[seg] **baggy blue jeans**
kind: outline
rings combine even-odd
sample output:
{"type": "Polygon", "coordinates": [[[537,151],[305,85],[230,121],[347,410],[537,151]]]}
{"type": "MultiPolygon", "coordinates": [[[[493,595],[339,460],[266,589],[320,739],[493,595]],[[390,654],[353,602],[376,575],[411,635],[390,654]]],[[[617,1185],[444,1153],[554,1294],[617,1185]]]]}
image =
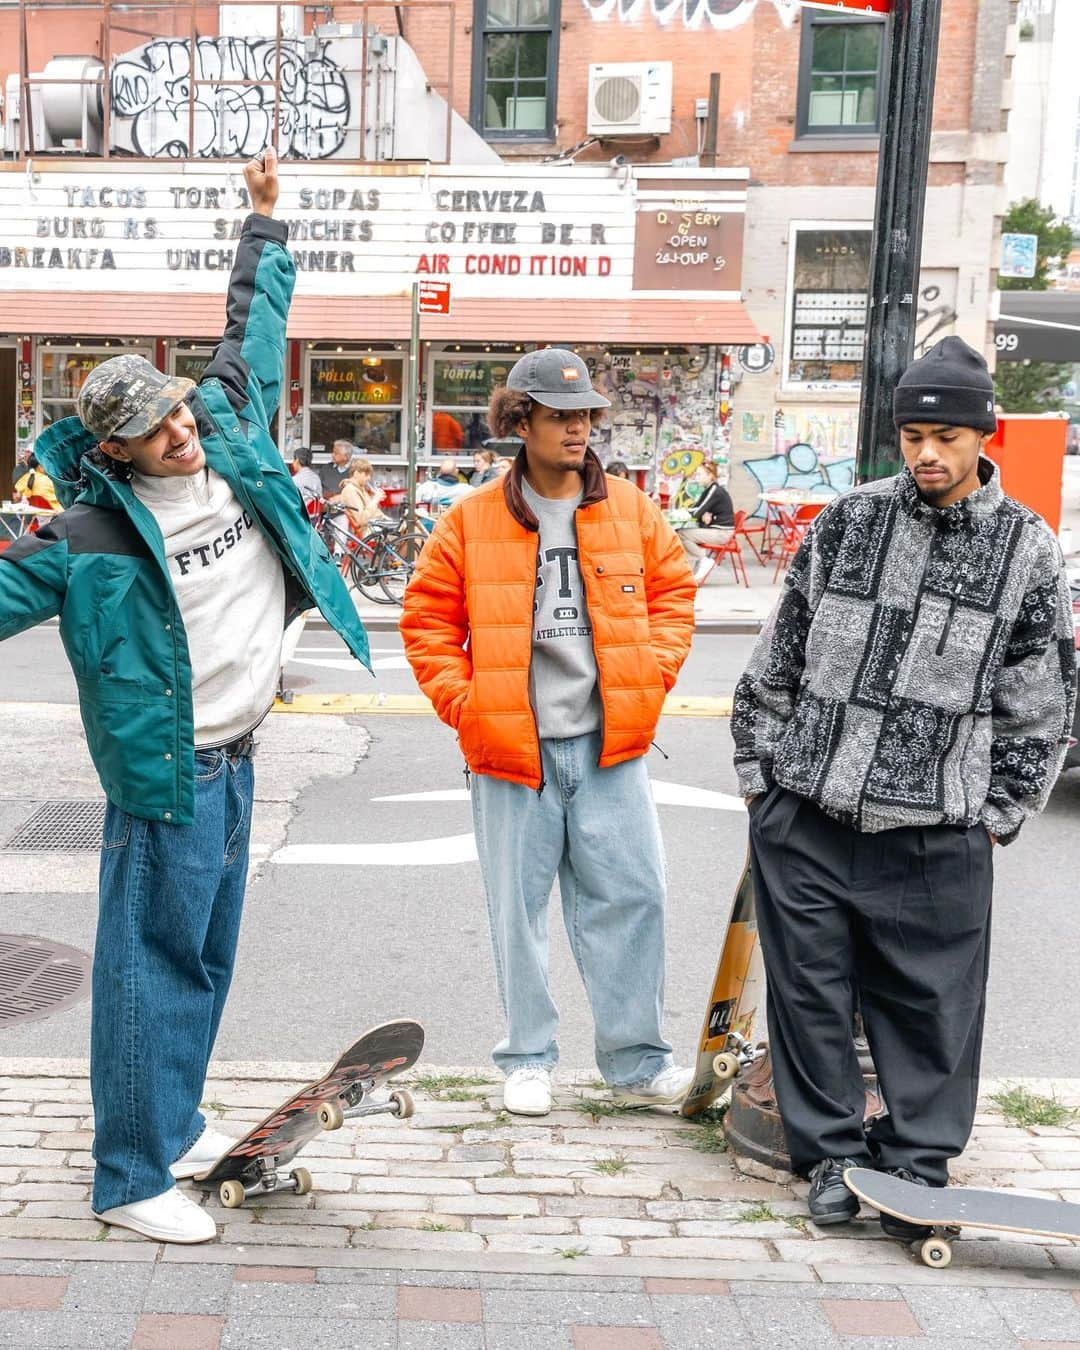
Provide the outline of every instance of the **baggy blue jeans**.
{"type": "Polygon", "coordinates": [[[207,1123],[199,1110],[205,1075],[232,976],[246,881],[254,780],[251,760],[214,750],[195,752],[195,820],[189,827],[149,821],[107,805],[101,857],[98,926],[94,960],[91,1038],[91,1084],[95,1118],[93,1211],[97,1212],[156,1196],[175,1184],[168,1167],[198,1140],[207,1123]]]}
{"type": "Polygon", "coordinates": [[[550,994],[548,976],[548,907],[552,884],[558,875],[565,927],[593,1012],[596,1062],[607,1083],[622,1086],[650,1079],[671,1063],[671,1046],[663,1039],[665,866],[658,818],[644,761],[641,757],[609,768],[597,768],[602,736],[596,732],[572,738],[541,741],[544,792],[484,775],[473,777],[472,800],[475,835],[487,899],[498,989],[508,1023],[506,1036],[493,1050],[494,1063],[506,1073],[529,1062],[552,1068],[558,1061],[558,1011],[550,994]]]}

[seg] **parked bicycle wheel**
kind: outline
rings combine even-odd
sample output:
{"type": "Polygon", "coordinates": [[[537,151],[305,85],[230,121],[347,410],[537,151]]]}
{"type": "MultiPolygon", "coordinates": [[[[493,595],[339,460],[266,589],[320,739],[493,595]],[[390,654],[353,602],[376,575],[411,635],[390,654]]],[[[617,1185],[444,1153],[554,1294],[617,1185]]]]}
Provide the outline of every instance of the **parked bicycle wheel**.
{"type": "Polygon", "coordinates": [[[350,563],[349,580],[366,599],[381,604],[392,603],[382,586],[380,572],[382,548],[381,542],[370,547],[364,541],[351,556],[350,563]]]}
{"type": "Polygon", "coordinates": [[[414,569],[421,550],[427,538],[426,534],[415,533],[387,538],[379,564],[379,578],[389,602],[402,604],[405,589],[414,569]]]}

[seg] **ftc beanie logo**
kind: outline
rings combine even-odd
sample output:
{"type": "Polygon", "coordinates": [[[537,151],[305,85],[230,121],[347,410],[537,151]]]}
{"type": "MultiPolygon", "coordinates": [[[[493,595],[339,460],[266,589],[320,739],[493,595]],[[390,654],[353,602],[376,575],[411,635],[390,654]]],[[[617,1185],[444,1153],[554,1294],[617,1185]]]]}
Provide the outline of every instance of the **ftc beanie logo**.
{"type": "Polygon", "coordinates": [[[925,393],[920,396],[920,404],[924,406],[931,406],[935,407],[939,405],[941,401],[940,395],[931,393],[925,393]]]}

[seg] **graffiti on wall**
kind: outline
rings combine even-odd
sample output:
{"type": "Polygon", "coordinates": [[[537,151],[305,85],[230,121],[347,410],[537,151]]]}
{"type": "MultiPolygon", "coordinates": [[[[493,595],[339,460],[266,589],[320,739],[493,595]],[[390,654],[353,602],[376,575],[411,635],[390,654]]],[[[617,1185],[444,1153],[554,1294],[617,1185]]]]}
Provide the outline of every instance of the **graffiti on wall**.
{"type": "MultiPolygon", "coordinates": [[[[762,0],[583,0],[585,7],[595,21],[617,20],[624,23],[635,23],[650,16],[663,26],[679,22],[688,29],[695,30],[707,25],[715,29],[730,29],[745,23],[762,0]]],[[[800,8],[798,0],[769,0],[787,26],[793,22],[800,8]]]]}
{"type": "MultiPolygon", "coordinates": [[[[146,157],[241,157],[258,153],[272,138],[279,51],[274,40],[221,37],[197,40],[194,77],[188,40],[156,40],[114,60],[111,77],[112,117],[129,121],[133,151],[146,157]],[[189,146],[189,92],[192,79],[202,82],[195,89],[193,146],[189,146]],[[244,80],[264,83],[244,86],[244,80]]],[[[320,44],[310,56],[303,43],[283,41],[280,51],[280,150],[287,157],[322,159],[333,155],[344,142],[351,105],[345,75],[320,44]]]]}
{"type": "Polygon", "coordinates": [[[950,287],[944,275],[941,282],[927,282],[925,277],[920,293],[916,319],[915,356],[921,357],[940,340],[953,332],[957,316],[955,303],[956,277],[952,274],[950,287]]]}

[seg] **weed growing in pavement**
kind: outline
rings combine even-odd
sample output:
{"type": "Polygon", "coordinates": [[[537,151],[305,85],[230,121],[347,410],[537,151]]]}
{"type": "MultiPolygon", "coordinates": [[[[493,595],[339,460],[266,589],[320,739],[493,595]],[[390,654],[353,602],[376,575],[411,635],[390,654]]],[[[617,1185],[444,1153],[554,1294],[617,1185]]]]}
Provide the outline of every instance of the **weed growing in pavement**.
{"type": "Polygon", "coordinates": [[[612,1157],[598,1160],[593,1163],[593,1169],[599,1173],[611,1176],[617,1175],[627,1171],[630,1165],[622,1154],[617,1154],[612,1157]]]}
{"type": "Polygon", "coordinates": [[[596,1098],[580,1098],[572,1104],[572,1109],[590,1117],[594,1122],[603,1119],[627,1114],[628,1108],[623,1107],[614,1102],[596,1098]]]}
{"type": "Polygon", "coordinates": [[[794,1216],[782,1216],[781,1221],[788,1227],[804,1234],[808,1232],[807,1220],[801,1216],[796,1215],[794,1216]]]}
{"type": "Polygon", "coordinates": [[[227,1108],[223,1103],[216,1101],[205,1102],[200,1104],[200,1109],[207,1111],[212,1111],[220,1118],[224,1117],[227,1108]]]}
{"type": "Polygon", "coordinates": [[[436,1221],[423,1221],[420,1226],[421,1230],[427,1232],[443,1232],[450,1231],[450,1225],[436,1221]]]}
{"type": "Polygon", "coordinates": [[[375,1221],[369,1221],[354,1226],[356,1231],[374,1231],[376,1227],[375,1221]]]}
{"type": "Polygon", "coordinates": [[[1038,1126],[1061,1127],[1075,1122],[1078,1112],[1065,1106],[1053,1096],[1048,1097],[1033,1093],[1023,1085],[1005,1083],[999,1092],[991,1095],[990,1100],[999,1107],[1007,1123],[1021,1127],[1038,1126]]]}
{"type": "Polygon", "coordinates": [[[587,1254],[587,1249],[583,1248],[575,1248],[571,1247],[558,1250],[558,1255],[564,1259],[569,1260],[574,1260],[579,1257],[587,1254]]]}
{"type": "Polygon", "coordinates": [[[91,1238],[90,1241],[95,1242],[101,1242],[107,1240],[110,1235],[110,1227],[107,1225],[103,1225],[100,1231],[91,1238]]]}
{"type": "Polygon", "coordinates": [[[765,1202],[759,1202],[755,1204],[747,1204],[737,1213],[733,1217],[735,1221],[744,1223],[775,1222],[779,1220],[780,1216],[776,1214],[769,1204],[765,1202]]]}
{"type": "Polygon", "coordinates": [[[463,1101],[470,1100],[481,1100],[485,1094],[477,1094],[466,1090],[492,1086],[489,1080],[482,1076],[473,1075],[435,1074],[424,1074],[417,1077],[415,1081],[416,1088],[437,1100],[463,1101]]]}
{"type": "Polygon", "coordinates": [[[719,1154],[727,1151],[727,1142],[720,1127],[714,1124],[705,1124],[696,1128],[676,1131],[677,1137],[686,1141],[697,1151],[710,1154],[719,1154]]]}

